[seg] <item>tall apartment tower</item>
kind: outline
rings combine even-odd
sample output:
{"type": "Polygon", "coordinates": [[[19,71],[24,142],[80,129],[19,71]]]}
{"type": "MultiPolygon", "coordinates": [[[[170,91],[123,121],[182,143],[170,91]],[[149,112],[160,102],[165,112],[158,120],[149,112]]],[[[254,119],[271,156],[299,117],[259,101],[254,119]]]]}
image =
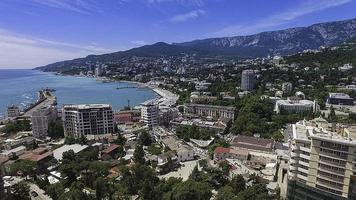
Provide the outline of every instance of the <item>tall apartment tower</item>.
{"type": "Polygon", "coordinates": [[[287,199],[293,200],[298,199],[318,200],[322,199],[337,200],[356,199],[356,141],[355,137],[356,133],[355,127],[338,127],[332,126],[322,118],[318,118],[310,121],[301,121],[295,124],[290,127],[290,155],[287,199]]]}
{"type": "Polygon", "coordinates": [[[254,81],[255,75],[253,70],[244,70],[243,72],[242,70],[241,83],[241,89],[244,91],[252,91],[254,88],[254,81]]]}
{"type": "Polygon", "coordinates": [[[284,82],[283,84],[282,82],[282,87],[283,95],[288,94],[290,94],[292,92],[293,86],[292,88],[292,83],[290,82],[284,82]]]}
{"type": "Polygon", "coordinates": [[[48,127],[49,123],[55,121],[57,118],[57,108],[54,106],[49,106],[47,107],[43,107],[33,112],[32,116],[31,117],[31,124],[33,136],[37,138],[43,138],[47,136],[48,132],[48,127]]]}
{"type": "Polygon", "coordinates": [[[151,129],[153,128],[151,127],[157,126],[159,122],[159,107],[157,103],[153,100],[149,100],[151,101],[147,101],[141,104],[141,120],[151,129]]]}
{"type": "Polygon", "coordinates": [[[98,138],[104,135],[114,133],[113,113],[111,105],[106,104],[85,104],[81,105],[64,105],[62,112],[62,117],[65,137],[71,135],[76,138],[80,137],[84,135],[88,138],[98,138]]]}

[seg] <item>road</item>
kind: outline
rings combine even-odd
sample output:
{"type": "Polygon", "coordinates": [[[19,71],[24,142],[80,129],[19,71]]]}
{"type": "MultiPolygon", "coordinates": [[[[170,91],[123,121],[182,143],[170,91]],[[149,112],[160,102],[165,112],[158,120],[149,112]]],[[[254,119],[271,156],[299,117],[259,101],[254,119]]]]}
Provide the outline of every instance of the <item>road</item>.
{"type": "Polygon", "coordinates": [[[30,189],[30,195],[32,191],[36,192],[38,195],[37,197],[33,197],[31,194],[31,199],[34,200],[52,200],[52,198],[45,194],[45,191],[41,189],[36,185],[32,183],[29,183],[30,189]]]}
{"type": "MultiPolygon", "coordinates": [[[[45,191],[39,188],[36,184],[29,182],[27,182],[30,187],[30,196],[32,200],[53,200],[49,196],[45,194],[45,191]],[[32,191],[35,191],[38,195],[37,197],[33,197],[31,194],[32,191]]],[[[25,181],[25,179],[21,177],[18,177],[12,176],[12,180],[10,181],[5,181],[5,184],[9,185],[13,185],[18,183],[22,181],[25,181]]]]}
{"type": "Polygon", "coordinates": [[[29,110],[22,115],[24,116],[31,117],[33,114],[33,112],[43,107],[46,107],[54,105],[56,102],[56,97],[52,95],[48,96],[46,96],[46,99],[42,102],[37,105],[29,110]]]}

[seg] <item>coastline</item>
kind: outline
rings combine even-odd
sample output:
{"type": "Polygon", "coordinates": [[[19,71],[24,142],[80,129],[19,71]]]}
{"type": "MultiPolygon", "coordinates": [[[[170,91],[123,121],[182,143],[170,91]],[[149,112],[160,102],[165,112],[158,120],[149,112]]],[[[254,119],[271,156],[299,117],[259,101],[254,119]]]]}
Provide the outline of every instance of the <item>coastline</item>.
{"type": "Polygon", "coordinates": [[[168,90],[163,89],[155,85],[151,85],[146,83],[136,81],[122,80],[117,80],[105,77],[84,76],[78,75],[69,75],[63,74],[56,72],[49,72],[61,76],[68,76],[81,77],[94,79],[101,82],[105,83],[106,81],[110,82],[125,83],[134,84],[138,86],[140,88],[148,88],[152,90],[155,94],[159,96],[159,98],[155,97],[157,98],[150,99],[151,101],[154,100],[161,106],[166,106],[170,107],[176,104],[177,101],[179,97],[179,95],[175,94],[172,92],[168,90]]]}

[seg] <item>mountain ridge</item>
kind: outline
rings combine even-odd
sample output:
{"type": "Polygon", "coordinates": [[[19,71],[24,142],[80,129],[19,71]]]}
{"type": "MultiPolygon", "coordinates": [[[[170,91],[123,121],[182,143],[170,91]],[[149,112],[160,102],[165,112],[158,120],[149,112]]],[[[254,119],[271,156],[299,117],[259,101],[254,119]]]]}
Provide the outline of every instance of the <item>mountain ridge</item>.
{"type": "Polygon", "coordinates": [[[307,49],[316,49],[322,46],[328,46],[340,44],[356,36],[356,18],[346,20],[320,23],[318,23],[305,27],[298,27],[272,31],[267,31],[251,35],[242,36],[220,37],[194,40],[186,42],[168,44],[164,42],[160,42],[130,49],[125,51],[120,51],[99,55],[89,55],[83,58],[77,58],[72,60],[62,61],[36,68],[42,70],[53,71],[62,67],[67,66],[83,65],[89,62],[113,62],[134,56],[141,57],[149,57],[178,56],[184,54],[193,54],[203,56],[226,56],[247,57],[251,58],[256,57],[261,57],[269,55],[291,55],[307,49]]]}

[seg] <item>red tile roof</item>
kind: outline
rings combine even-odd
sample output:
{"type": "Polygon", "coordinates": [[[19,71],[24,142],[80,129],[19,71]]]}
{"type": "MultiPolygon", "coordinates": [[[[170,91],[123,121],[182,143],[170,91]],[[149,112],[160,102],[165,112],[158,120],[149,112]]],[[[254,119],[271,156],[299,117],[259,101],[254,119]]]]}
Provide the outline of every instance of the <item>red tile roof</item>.
{"type": "Polygon", "coordinates": [[[113,144],[111,144],[111,145],[102,151],[102,153],[108,154],[115,150],[119,147],[119,145],[113,144]]]}
{"type": "Polygon", "coordinates": [[[43,148],[40,150],[36,150],[38,149],[31,151],[27,152],[23,154],[19,157],[19,159],[24,160],[29,160],[37,162],[42,160],[48,157],[54,156],[52,151],[47,151],[47,148],[45,152],[43,148]]]}
{"type": "Polygon", "coordinates": [[[248,156],[249,153],[248,150],[242,149],[237,150],[235,149],[222,147],[219,147],[215,148],[214,152],[215,154],[228,153],[238,155],[244,155],[248,156]]]}
{"type": "Polygon", "coordinates": [[[233,140],[232,144],[237,147],[261,151],[269,151],[269,152],[273,151],[275,143],[274,140],[261,138],[252,137],[237,135],[233,140]]]}

